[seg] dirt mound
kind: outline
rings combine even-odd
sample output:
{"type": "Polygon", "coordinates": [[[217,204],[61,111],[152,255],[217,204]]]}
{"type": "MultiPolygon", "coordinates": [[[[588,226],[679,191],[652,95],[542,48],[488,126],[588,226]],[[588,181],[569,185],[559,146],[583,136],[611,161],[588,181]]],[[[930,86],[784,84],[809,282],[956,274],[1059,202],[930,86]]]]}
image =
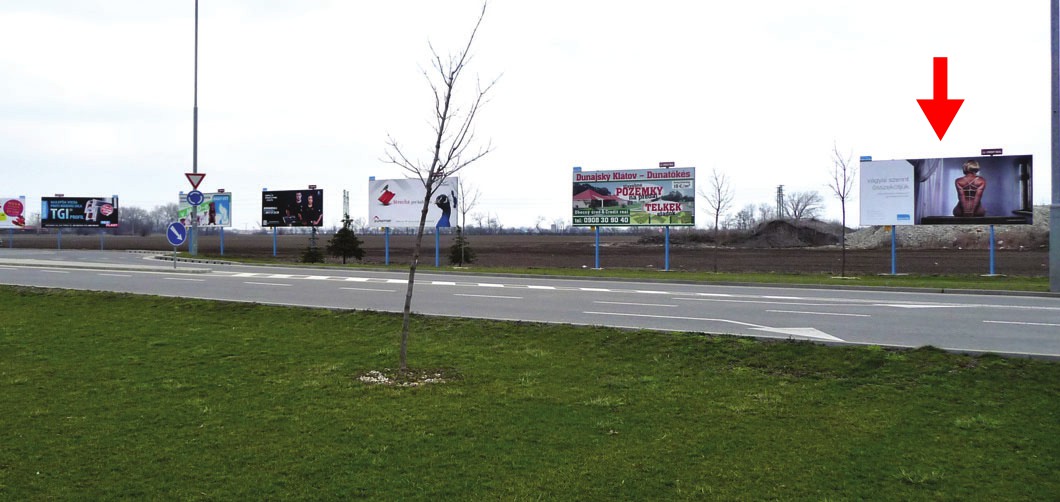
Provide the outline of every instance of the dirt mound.
{"type": "Polygon", "coordinates": [[[773,220],[762,224],[748,237],[732,244],[734,247],[757,248],[784,248],[825,246],[839,244],[842,230],[841,225],[813,220],[809,220],[796,222],[788,220],[773,220]]]}

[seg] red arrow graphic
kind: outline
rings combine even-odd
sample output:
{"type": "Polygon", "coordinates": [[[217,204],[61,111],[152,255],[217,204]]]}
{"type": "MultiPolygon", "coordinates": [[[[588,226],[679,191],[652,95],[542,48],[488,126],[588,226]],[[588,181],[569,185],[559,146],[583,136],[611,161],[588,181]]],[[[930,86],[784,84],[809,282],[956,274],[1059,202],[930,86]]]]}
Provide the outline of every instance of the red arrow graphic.
{"type": "Polygon", "coordinates": [[[934,71],[934,95],[932,99],[916,99],[941,142],[964,100],[960,99],[948,99],[948,70],[946,57],[935,57],[933,61],[934,71]]]}

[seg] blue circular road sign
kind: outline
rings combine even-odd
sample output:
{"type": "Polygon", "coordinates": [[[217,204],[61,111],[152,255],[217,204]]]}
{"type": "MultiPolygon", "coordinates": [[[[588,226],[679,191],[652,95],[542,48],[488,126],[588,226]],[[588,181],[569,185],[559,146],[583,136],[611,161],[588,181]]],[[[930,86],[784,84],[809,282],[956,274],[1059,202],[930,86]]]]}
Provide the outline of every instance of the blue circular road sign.
{"type": "Polygon", "coordinates": [[[166,236],[169,243],[174,246],[178,246],[184,243],[188,235],[187,229],[184,224],[177,222],[173,222],[168,225],[166,232],[166,236]]]}
{"type": "Polygon", "coordinates": [[[193,206],[197,206],[203,203],[205,199],[204,195],[201,191],[197,190],[193,190],[188,193],[186,199],[189,204],[193,206]]]}

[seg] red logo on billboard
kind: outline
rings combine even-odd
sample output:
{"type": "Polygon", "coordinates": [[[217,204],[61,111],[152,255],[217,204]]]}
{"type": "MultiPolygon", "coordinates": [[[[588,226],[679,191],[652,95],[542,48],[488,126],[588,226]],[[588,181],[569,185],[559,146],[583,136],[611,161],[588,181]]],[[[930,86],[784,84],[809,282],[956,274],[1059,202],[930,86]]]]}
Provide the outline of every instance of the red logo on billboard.
{"type": "Polygon", "coordinates": [[[385,206],[389,204],[396,195],[394,192],[389,191],[389,185],[385,185],[382,193],[378,199],[381,204],[385,206]]]}
{"type": "Polygon", "coordinates": [[[99,211],[104,217],[108,217],[112,215],[114,211],[113,205],[109,204],[101,204],[99,211]]]}
{"type": "Polygon", "coordinates": [[[7,201],[3,206],[3,210],[6,215],[12,217],[17,217],[21,215],[24,209],[24,207],[21,201],[12,199],[7,201]]]}

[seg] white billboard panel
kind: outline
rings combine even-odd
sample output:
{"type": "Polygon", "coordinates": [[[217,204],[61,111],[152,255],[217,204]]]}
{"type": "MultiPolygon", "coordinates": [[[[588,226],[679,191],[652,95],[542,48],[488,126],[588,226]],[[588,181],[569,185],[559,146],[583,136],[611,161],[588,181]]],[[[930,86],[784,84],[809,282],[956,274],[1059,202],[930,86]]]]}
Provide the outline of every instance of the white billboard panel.
{"type": "Polygon", "coordinates": [[[24,228],[26,224],[25,209],[25,196],[20,197],[14,197],[8,198],[0,197],[0,229],[19,229],[24,228]]]}
{"type": "Polygon", "coordinates": [[[914,165],[906,160],[889,160],[885,161],[862,162],[860,172],[860,225],[913,225],[914,203],[914,165]]]}
{"type": "MultiPolygon", "coordinates": [[[[426,195],[425,188],[419,179],[394,179],[390,180],[369,180],[369,215],[370,225],[376,227],[405,228],[418,228],[424,199],[426,195]]],[[[429,205],[426,223],[426,227],[443,227],[458,226],[458,178],[452,177],[444,180],[436,189],[429,205]]]]}

